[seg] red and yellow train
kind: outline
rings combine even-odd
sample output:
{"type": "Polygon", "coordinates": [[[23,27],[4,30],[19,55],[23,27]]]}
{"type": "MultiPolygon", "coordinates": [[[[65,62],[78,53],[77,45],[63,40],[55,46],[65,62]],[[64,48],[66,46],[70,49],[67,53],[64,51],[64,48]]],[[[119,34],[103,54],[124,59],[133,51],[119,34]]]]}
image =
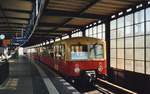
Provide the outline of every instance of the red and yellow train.
{"type": "Polygon", "coordinates": [[[74,78],[77,78],[85,76],[85,77],[94,78],[97,76],[95,75],[107,75],[107,69],[106,52],[106,48],[105,41],[99,39],[87,37],[74,37],[76,38],[71,38],[52,43],[53,44],[42,47],[38,47],[36,48],[37,52],[36,56],[34,53],[34,58],[35,60],[39,60],[43,63],[47,65],[57,71],[66,76],[74,78]]]}

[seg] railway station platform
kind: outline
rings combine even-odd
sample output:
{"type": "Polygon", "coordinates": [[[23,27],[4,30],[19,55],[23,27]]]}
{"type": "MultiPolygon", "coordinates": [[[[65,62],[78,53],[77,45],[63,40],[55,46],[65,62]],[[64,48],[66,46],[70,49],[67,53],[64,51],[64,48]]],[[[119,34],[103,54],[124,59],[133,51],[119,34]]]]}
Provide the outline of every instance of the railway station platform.
{"type": "Polygon", "coordinates": [[[1,85],[0,86],[0,94],[80,94],[79,92],[63,79],[57,75],[53,73],[49,72],[47,75],[47,71],[51,71],[47,69],[38,65],[38,62],[31,62],[27,57],[23,56],[22,56],[17,59],[13,59],[9,60],[10,68],[9,78],[1,85]]]}

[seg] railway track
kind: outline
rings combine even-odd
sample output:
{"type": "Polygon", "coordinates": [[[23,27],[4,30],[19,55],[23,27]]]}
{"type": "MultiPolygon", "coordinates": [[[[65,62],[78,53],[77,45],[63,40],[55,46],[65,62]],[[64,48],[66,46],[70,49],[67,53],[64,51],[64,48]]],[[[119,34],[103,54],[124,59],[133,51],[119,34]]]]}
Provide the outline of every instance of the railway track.
{"type": "Polygon", "coordinates": [[[109,82],[106,80],[102,80],[104,79],[97,78],[97,80],[94,85],[95,87],[96,85],[97,89],[101,89],[99,90],[104,91],[104,94],[138,94],[135,92],[122,87],[109,82]]]}
{"type": "Polygon", "coordinates": [[[78,89],[81,93],[86,94],[137,94],[137,93],[127,89],[114,84],[107,81],[108,80],[102,80],[104,79],[97,78],[96,82],[93,84],[87,84],[87,82],[84,86],[83,83],[79,83],[78,85],[73,85],[74,87],[78,89]]]}
{"type": "Polygon", "coordinates": [[[103,94],[116,94],[102,87],[97,84],[93,85],[97,88],[97,90],[103,94]]]}
{"type": "MultiPolygon", "coordinates": [[[[105,80],[98,78],[97,79],[95,82],[96,83],[88,83],[85,81],[84,80],[79,82],[75,84],[76,83],[73,83],[61,75],[62,77],[74,87],[82,94],[137,94],[137,93],[132,91],[116,85],[107,81],[108,80],[105,80]]],[[[50,72],[53,74],[55,74],[55,76],[60,76],[60,74],[55,71],[50,69],[47,67],[49,71],[50,72]]],[[[46,69],[46,66],[44,66],[45,67],[46,69]]]]}

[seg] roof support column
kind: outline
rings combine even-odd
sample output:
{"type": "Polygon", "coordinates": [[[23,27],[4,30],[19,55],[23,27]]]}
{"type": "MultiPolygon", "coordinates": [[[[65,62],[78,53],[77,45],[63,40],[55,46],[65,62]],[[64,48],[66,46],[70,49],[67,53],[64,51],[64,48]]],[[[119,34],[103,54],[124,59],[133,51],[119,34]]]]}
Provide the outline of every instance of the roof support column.
{"type": "Polygon", "coordinates": [[[105,27],[106,31],[105,35],[106,45],[106,53],[107,65],[107,69],[108,71],[107,72],[109,77],[110,71],[110,19],[107,19],[105,22],[105,27]]]}
{"type": "Polygon", "coordinates": [[[84,28],[80,30],[82,31],[82,36],[85,37],[86,37],[85,30],[87,29],[84,28]]]}
{"type": "Polygon", "coordinates": [[[68,34],[69,38],[73,37],[71,35],[71,34],[68,34]]]}

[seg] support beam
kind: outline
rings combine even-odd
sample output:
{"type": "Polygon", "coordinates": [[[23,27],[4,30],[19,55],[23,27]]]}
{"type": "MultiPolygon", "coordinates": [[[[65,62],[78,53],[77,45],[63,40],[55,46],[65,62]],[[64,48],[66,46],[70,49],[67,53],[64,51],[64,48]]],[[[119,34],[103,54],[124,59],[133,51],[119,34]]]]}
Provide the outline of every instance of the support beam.
{"type": "Polygon", "coordinates": [[[10,34],[14,34],[18,33],[19,35],[19,32],[13,32],[7,31],[1,32],[0,30],[0,35],[1,33],[10,34]]]}
{"type": "Polygon", "coordinates": [[[23,30],[19,29],[21,30],[13,29],[0,29],[0,32],[7,32],[16,31],[20,31],[21,32],[23,30]]]}
{"type": "Polygon", "coordinates": [[[61,16],[71,18],[81,18],[94,19],[103,19],[107,16],[105,15],[98,15],[94,14],[86,13],[79,14],[78,12],[70,12],[66,11],[54,10],[50,9],[48,10],[49,9],[45,10],[44,15],[49,16],[61,16]]]}
{"type": "MultiPolygon", "coordinates": [[[[11,28],[17,28],[22,29],[20,28],[25,28],[25,26],[11,26],[11,28]]],[[[0,26],[0,30],[2,28],[10,28],[7,26],[0,26]]]]}
{"type": "Polygon", "coordinates": [[[10,17],[6,16],[8,17],[0,17],[0,19],[9,19],[7,20],[12,19],[21,20],[25,20],[25,21],[30,19],[28,18],[24,18],[14,17],[10,17]]]}
{"type": "Polygon", "coordinates": [[[57,33],[64,34],[70,32],[72,31],[61,31],[63,30],[59,31],[61,30],[53,32],[52,30],[36,30],[36,32],[40,32],[48,34],[51,33],[57,33]]]}
{"type": "MultiPolygon", "coordinates": [[[[53,23],[39,23],[39,26],[43,27],[41,26],[46,27],[55,27],[60,25],[61,24],[53,23]]],[[[65,28],[82,28],[84,26],[75,25],[71,25],[67,24],[60,27],[65,28]]]]}
{"type": "Polygon", "coordinates": [[[5,11],[13,12],[19,12],[24,13],[31,14],[31,11],[27,10],[22,10],[14,9],[10,9],[2,8],[2,12],[3,11],[7,12],[5,11]]]}
{"type": "Polygon", "coordinates": [[[37,35],[46,36],[62,36],[62,34],[60,33],[36,33],[33,35],[37,35]]]}
{"type": "MultiPolygon", "coordinates": [[[[99,0],[91,0],[91,1],[88,5],[81,9],[78,13],[79,16],[85,14],[83,12],[87,10],[89,8],[96,4],[99,0]]],[[[69,21],[73,19],[74,18],[70,18],[66,20],[62,23],[62,24],[54,28],[53,31],[55,31],[60,27],[64,25],[69,22],[69,21]]]]}
{"type": "Polygon", "coordinates": [[[52,36],[46,35],[42,36],[44,35],[36,35],[36,34],[31,37],[36,38],[44,38],[42,37],[47,38],[55,38],[57,36],[52,36]]]}
{"type": "Polygon", "coordinates": [[[15,22],[17,23],[13,22],[7,22],[9,23],[5,22],[0,22],[0,25],[7,24],[8,24],[12,25],[10,24],[15,25],[28,25],[25,23],[19,23],[15,22]]]}

